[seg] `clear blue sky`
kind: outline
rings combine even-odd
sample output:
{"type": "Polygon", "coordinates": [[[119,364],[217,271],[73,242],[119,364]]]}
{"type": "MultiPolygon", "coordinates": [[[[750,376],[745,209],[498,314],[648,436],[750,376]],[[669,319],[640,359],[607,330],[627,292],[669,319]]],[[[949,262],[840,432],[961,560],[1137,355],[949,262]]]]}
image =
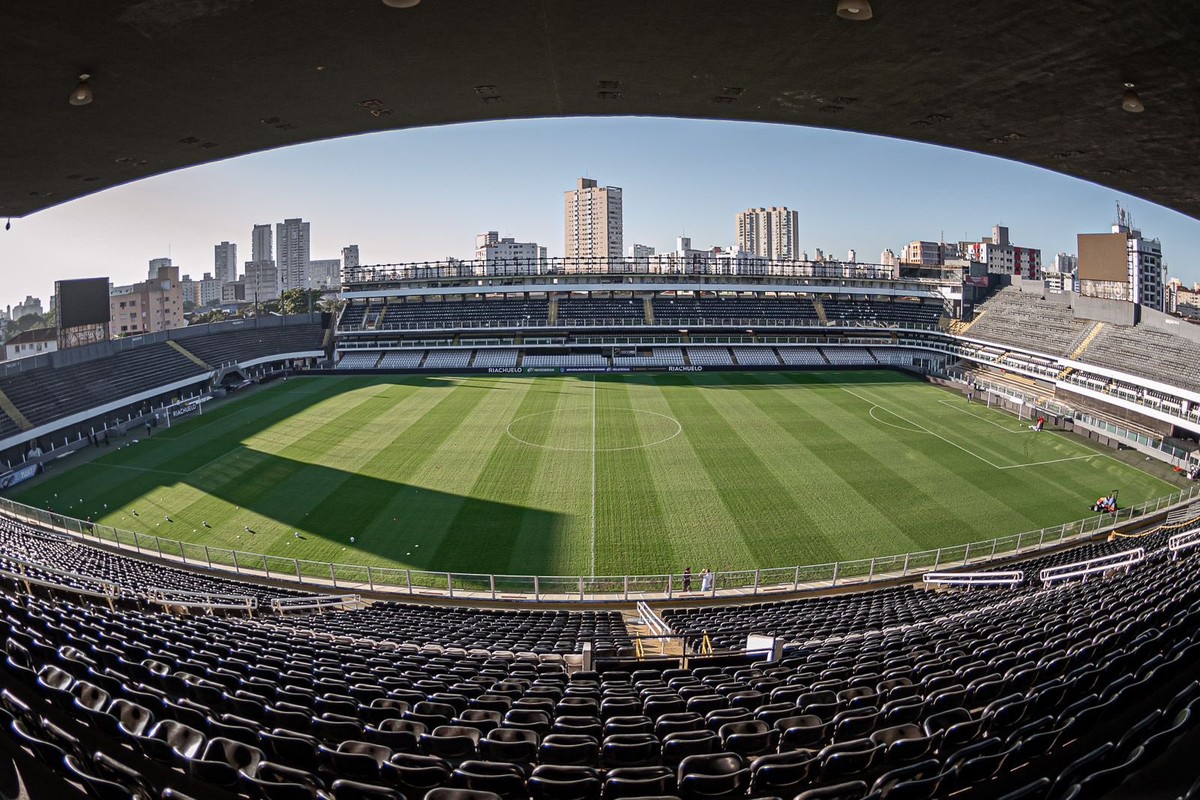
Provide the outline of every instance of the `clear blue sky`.
{"type": "Polygon", "coordinates": [[[1160,238],[1171,274],[1189,283],[1200,280],[1200,222],[1139,199],[1037,168],[975,154],[857,134],[776,125],[637,118],[586,118],[495,122],[395,132],[310,144],[239,158],[140,181],[17,220],[0,237],[0,307],[35,294],[47,304],[55,279],[104,275],[121,284],[144,278],[149,259],[170,255],[193,278],[213,269],[213,245],[223,240],[237,242],[239,261],[248,261],[251,226],[299,216],[311,222],[312,258],[338,258],[343,244],[359,243],[364,264],[471,256],[476,233],[489,230],[547,246],[551,255],[563,254],[562,194],[582,175],[624,188],[625,242],[672,249],[676,235],[690,235],[696,248],[734,243],[734,214],[750,206],[786,205],[799,211],[801,248],[843,257],[853,247],[862,261],[876,261],[885,246],[897,251],[911,239],[979,239],[996,223],[1009,225],[1013,244],[1042,248],[1045,264],[1059,251],[1074,252],[1076,233],[1108,231],[1120,199],[1146,235],[1160,238]]]}

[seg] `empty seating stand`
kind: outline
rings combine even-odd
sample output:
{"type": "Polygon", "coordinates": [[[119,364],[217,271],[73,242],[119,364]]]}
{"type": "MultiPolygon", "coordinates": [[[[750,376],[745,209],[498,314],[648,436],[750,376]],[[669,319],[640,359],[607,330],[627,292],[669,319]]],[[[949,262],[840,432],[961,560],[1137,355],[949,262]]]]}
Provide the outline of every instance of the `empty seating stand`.
{"type": "Polygon", "coordinates": [[[1014,287],[1005,287],[987,299],[977,310],[977,318],[968,333],[971,338],[1038,351],[1057,356],[1066,356],[1092,325],[1090,321],[1074,320],[1074,311],[1069,307],[1044,300],[1038,295],[1021,292],[1014,287]]]}
{"type": "Polygon", "coordinates": [[[266,357],[296,353],[319,353],[322,349],[323,329],[319,323],[304,323],[289,325],[254,327],[249,320],[245,329],[227,330],[208,335],[180,339],[179,344],[208,364],[214,367],[234,363],[243,363],[266,357]]]}
{"type": "Polygon", "coordinates": [[[557,322],[561,325],[569,327],[580,326],[630,325],[645,323],[643,300],[635,298],[564,298],[558,301],[557,322]]]}
{"type": "MultiPolygon", "coordinates": [[[[382,317],[375,328],[382,330],[411,330],[501,328],[517,328],[546,325],[548,321],[548,301],[544,299],[497,299],[493,300],[457,300],[414,302],[392,301],[382,308],[382,317]]],[[[366,321],[369,325],[371,313],[368,309],[366,321]]]]}
{"type": "Polygon", "coordinates": [[[14,373],[0,377],[0,388],[34,426],[42,425],[63,417],[115,402],[125,397],[191,378],[202,381],[209,372],[166,344],[158,343],[134,348],[94,360],[55,367],[45,367],[14,373]]]}
{"type": "Polygon", "coordinates": [[[747,629],[782,635],[791,643],[779,660],[694,661],[688,669],[634,661],[571,674],[565,665],[579,642],[593,640],[615,655],[627,651],[627,634],[616,612],[473,609],[388,602],[353,611],[274,620],[171,615],[28,596],[0,583],[0,634],[6,642],[5,690],[0,698],[1,758],[15,760],[33,796],[55,795],[40,783],[61,774],[107,796],[219,796],[243,790],[254,797],[426,796],[429,790],[491,792],[507,797],[779,797],[952,796],[969,788],[971,798],[997,798],[1040,780],[1040,797],[1061,795],[1107,770],[1133,771],[1189,731],[1200,708],[1200,683],[1194,682],[1200,575],[1160,554],[1125,573],[1050,589],[940,591],[888,588],[851,595],[747,606],[681,609],[663,615],[679,631],[743,642],[747,629]],[[723,616],[741,626],[741,634],[720,630],[723,616]]]}

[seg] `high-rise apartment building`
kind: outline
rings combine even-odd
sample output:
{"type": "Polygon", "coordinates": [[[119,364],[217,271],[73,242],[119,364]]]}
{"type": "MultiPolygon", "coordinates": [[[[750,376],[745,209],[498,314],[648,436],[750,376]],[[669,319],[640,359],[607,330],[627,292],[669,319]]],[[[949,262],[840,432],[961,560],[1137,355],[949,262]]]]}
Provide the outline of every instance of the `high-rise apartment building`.
{"type": "Polygon", "coordinates": [[[1145,238],[1140,230],[1132,227],[1132,220],[1126,211],[1119,219],[1118,223],[1112,226],[1112,234],[1121,233],[1127,235],[1127,263],[1132,302],[1161,311],[1165,309],[1166,266],[1163,261],[1160,240],[1145,238]]]}
{"type": "Polygon", "coordinates": [[[752,208],[737,214],[736,221],[737,246],[741,250],[758,257],[773,260],[795,261],[799,259],[798,228],[798,212],[784,207],[752,208]]]}
{"type": "Polygon", "coordinates": [[[220,283],[236,281],[237,277],[237,244],[223,241],[214,247],[214,269],[212,276],[220,283]]]}
{"type": "Polygon", "coordinates": [[[274,261],[272,242],[272,229],[270,224],[255,224],[252,229],[251,260],[256,262],[267,261],[274,261]]]}
{"type": "Polygon", "coordinates": [[[245,271],[243,276],[244,296],[245,301],[261,302],[276,299],[280,296],[280,277],[279,270],[275,261],[247,261],[244,266],[245,271]]]}
{"type": "Polygon", "coordinates": [[[310,238],[310,224],[300,219],[288,219],[276,224],[276,262],[278,269],[281,291],[309,287],[310,238]]]}
{"type": "Polygon", "coordinates": [[[594,179],[580,178],[577,189],[565,192],[565,251],[568,270],[578,269],[592,260],[621,259],[623,252],[623,230],[622,189],[618,187],[599,187],[594,179]]]}

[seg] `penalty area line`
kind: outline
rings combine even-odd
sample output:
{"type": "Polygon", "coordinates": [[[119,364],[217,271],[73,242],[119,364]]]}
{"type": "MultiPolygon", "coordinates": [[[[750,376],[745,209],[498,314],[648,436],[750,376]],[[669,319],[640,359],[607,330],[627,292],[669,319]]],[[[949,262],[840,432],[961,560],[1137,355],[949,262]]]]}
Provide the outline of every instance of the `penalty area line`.
{"type": "MultiPolygon", "coordinates": [[[[1033,462],[1004,465],[997,464],[969,449],[870,399],[843,387],[839,387],[844,391],[873,406],[868,413],[871,418],[879,423],[903,430],[900,426],[890,425],[874,416],[873,412],[876,407],[916,428],[911,432],[922,432],[935,437],[972,456],[998,470],[1005,470],[1025,468],[1094,458],[1098,456],[1112,458],[1099,453],[1093,453],[1033,462]]],[[[1007,431],[1015,434],[1020,431],[1007,431]]]]}

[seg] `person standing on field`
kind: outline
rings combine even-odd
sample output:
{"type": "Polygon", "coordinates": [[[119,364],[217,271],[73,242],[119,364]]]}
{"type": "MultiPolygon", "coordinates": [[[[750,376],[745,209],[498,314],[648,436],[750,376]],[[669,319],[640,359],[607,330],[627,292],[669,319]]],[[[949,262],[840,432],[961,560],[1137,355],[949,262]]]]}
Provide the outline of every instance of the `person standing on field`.
{"type": "Polygon", "coordinates": [[[691,581],[692,575],[690,566],[685,568],[682,574],[682,592],[691,592],[691,581]]]}
{"type": "Polygon", "coordinates": [[[714,573],[706,567],[703,570],[701,574],[701,590],[705,593],[709,593],[712,591],[714,583],[714,573]]]}

